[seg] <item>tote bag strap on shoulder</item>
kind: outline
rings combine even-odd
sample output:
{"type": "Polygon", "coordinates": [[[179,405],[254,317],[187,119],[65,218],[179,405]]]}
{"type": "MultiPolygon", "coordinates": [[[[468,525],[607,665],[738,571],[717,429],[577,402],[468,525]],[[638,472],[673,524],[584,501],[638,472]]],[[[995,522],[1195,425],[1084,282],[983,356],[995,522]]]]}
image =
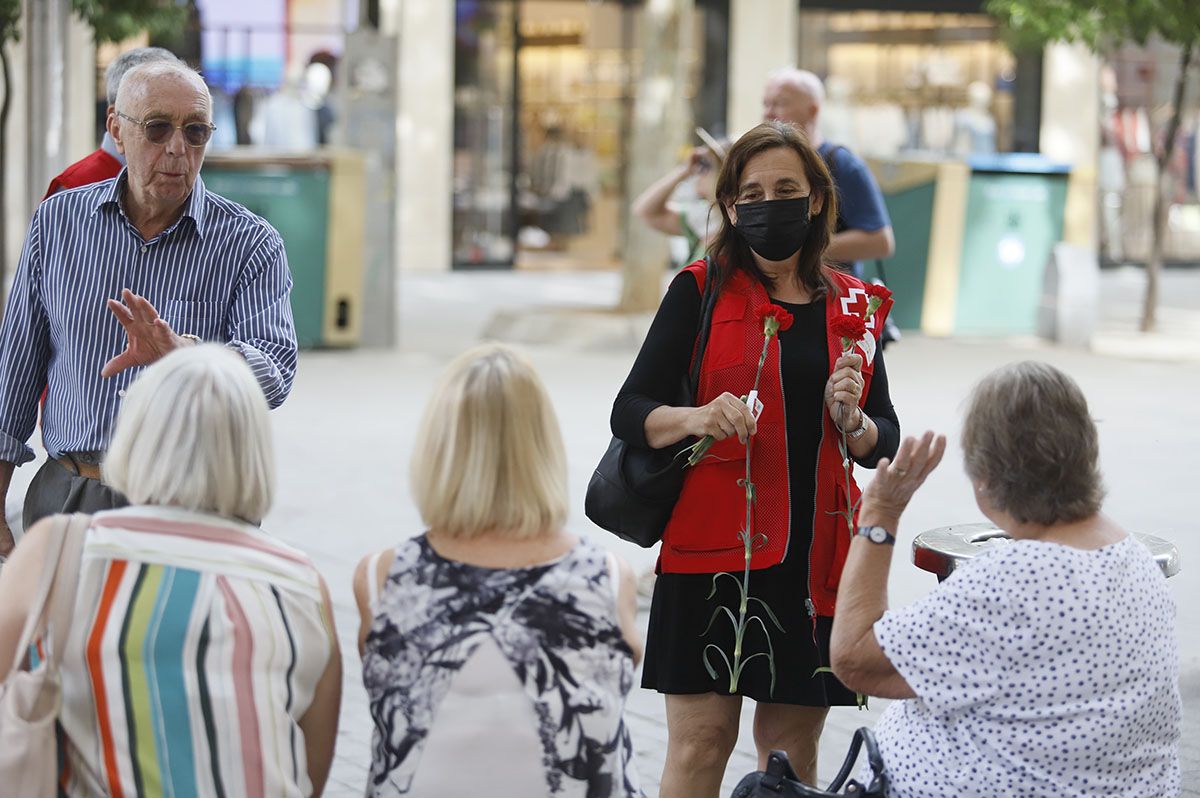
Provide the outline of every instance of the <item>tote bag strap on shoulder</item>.
{"type": "Polygon", "coordinates": [[[15,651],[11,673],[19,670],[30,647],[42,633],[49,629],[49,668],[57,671],[69,634],[78,581],[84,536],[92,518],[86,514],[54,515],[52,529],[46,549],[43,569],[33,604],[27,617],[18,647],[15,651]]]}

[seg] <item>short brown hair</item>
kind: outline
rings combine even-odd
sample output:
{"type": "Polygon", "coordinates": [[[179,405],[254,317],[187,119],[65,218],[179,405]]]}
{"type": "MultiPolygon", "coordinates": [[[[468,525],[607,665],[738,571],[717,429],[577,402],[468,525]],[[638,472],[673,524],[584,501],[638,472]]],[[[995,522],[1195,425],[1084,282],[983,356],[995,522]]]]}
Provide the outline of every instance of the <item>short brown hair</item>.
{"type": "Polygon", "coordinates": [[[1048,525],[1078,521],[1098,513],[1105,493],[1099,468],[1098,433],[1081,388],[1070,377],[1050,364],[1025,360],[993,371],[976,386],[970,398],[962,436],[965,468],[969,477],[982,486],[993,505],[1019,522],[1048,525]]]}
{"type": "Polygon", "coordinates": [[[769,288],[773,288],[771,279],[758,268],[750,248],[731,221],[724,205],[735,203],[743,173],[748,163],[760,153],[777,148],[790,148],[800,156],[810,188],[810,203],[822,199],[821,211],[813,217],[809,234],[801,248],[796,275],[803,286],[819,295],[833,287],[825,271],[824,257],[833,235],[837,216],[837,200],[832,177],[825,161],[800,130],[785,122],[771,121],[759,125],[747,132],[734,143],[723,162],[716,186],[716,203],[722,217],[721,229],[711,247],[711,256],[720,269],[719,273],[722,284],[739,267],[769,288]]]}

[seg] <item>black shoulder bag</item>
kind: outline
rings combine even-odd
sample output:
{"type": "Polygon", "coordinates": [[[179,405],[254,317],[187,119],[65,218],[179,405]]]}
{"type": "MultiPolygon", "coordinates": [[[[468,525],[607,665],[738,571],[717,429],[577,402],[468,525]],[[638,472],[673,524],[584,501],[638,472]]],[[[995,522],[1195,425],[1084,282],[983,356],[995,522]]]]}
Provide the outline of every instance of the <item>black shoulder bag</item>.
{"type": "MultiPolygon", "coordinates": [[[[630,445],[614,436],[589,482],[585,499],[585,515],[595,523],[625,540],[649,548],[661,539],[682,489],[686,458],[676,456],[691,442],[687,440],[660,450],[630,445]]],[[[706,269],[696,347],[690,370],[681,387],[680,399],[676,406],[693,406],[697,393],[700,370],[710,331],[712,311],[716,300],[716,268],[706,257],[706,269]]]]}
{"type": "Polygon", "coordinates": [[[870,729],[863,727],[855,732],[846,758],[838,773],[826,789],[808,786],[798,779],[784,751],[772,751],[768,759],[766,770],[747,775],[739,783],[730,798],[836,798],[840,796],[859,796],[863,798],[883,798],[886,792],[887,784],[883,763],[875,738],[870,729]],[[873,773],[870,781],[865,785],[853,779],[847,780],[864,744],[867,750],[867,759],[873,773]]]}

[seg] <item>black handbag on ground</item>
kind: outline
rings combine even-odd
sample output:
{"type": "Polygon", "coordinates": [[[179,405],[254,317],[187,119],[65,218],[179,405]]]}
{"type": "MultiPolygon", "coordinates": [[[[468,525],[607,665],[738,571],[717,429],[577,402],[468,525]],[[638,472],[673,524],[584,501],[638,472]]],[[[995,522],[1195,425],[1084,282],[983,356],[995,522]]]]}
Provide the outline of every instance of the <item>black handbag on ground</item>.
{"type": "MultiPolygon", "coordinates": [[[[585,515],[600,527],[642,547],[650,548],[661,539],[682,489],[686,458],[678,456],[692,441],[686,440],[665,449],[651,449],[630,445],[614,436],[596,468],[588,486],[585,499],[585,515]]],[[[709,335],[713,307],[716,299],[716,270],[710,260],[706,259],[706,270],[697,340],[692,365],[681,387],[681,394],[676,406],[692,406],[695,400],[701,364],[709,335]]]]}
{"type": "Polygon", "coordinates": [[[749,774],[740,781],[732,794],[732,798],[835,798],[839,796],[858,796],[868,798],[884,798],[887,784],[882,759],[874,736],[870,729],[863,727],[855,732],[846,758],[838,773],[826,789],[809,786],[800,781],[791,766],[785,753],[781,751],[772,751],[769,757],[766,770],[749,774]],[[872,773],[870,781],[865,785],[853,779],[847,780],[858,758],[860,749],[865,746],[872,773]]]}

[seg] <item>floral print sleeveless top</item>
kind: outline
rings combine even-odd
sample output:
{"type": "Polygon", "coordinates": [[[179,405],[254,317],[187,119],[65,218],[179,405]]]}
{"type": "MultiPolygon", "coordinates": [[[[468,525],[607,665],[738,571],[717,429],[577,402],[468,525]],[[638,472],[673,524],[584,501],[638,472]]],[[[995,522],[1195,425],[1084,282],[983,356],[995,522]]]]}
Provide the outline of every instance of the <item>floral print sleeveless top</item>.
{"type": "Polygon", "coordinates": [[[640,796],[624,712],[625,699],[633,683],[633,657],[617,622],[614,572],[603,549],[582,542],[557,561],[525,568],[494,569],[443,559],[422,536],[399,545],[384,586],[373,602],[374,621],[365,643],[364,678],[374,722],[373,757],[367,790],[369,796],[411,796],[462,778],[448,762],[476,775],[479,795],[502,795],[504,779],[545,784],[540,794],[555,796],[640,796]],[[500,748],[526,733],[537,756],[498,759],[500,770],[478,767],[490,746],[500,748]],[[440,726],[470,729],[479,746],[458,745],[449,756],[432,753],[440,726]],[[488,699],[498,698],[508,683],[525,712],[512,712],[503,718],[487,712],[488,699]],[[422,759],[427,753],[432,760],[422,773],[422,759]],[[525,772],[505,774],[504,767],[525,772]]]}

